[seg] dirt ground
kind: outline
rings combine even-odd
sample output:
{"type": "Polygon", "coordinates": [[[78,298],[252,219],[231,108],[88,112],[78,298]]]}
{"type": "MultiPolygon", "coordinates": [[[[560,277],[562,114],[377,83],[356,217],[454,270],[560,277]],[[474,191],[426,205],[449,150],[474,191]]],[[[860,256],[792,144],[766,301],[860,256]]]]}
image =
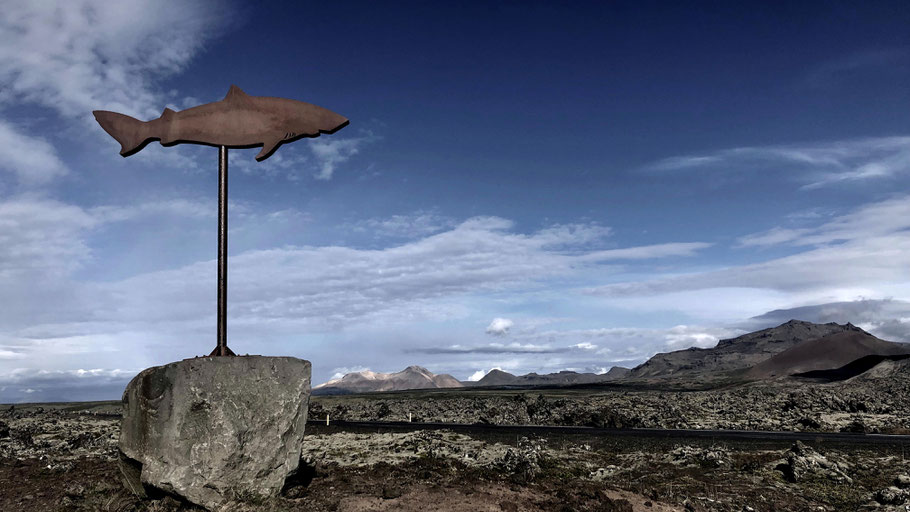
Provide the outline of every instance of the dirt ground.
{"type": "MultiPolygon", "coordinates": [[[[233,511],[365,511],[369,510],[560,511],[774,511],[909,510],[910,463],[903,445],[842,446],[821,442],[793,445],[776,441],[717,442],[710,439],[683,439],[552,434],[538,438],[487,430],[465,434],[446,430],[412,431],[391,428],[342,430],[335,426],[309,425],[300,471],[277,498],[252,497],[224,508],[233,511]]],[[[96,405],[84,407],[29,407],[0,412],[0,511],[168,511],[195,510],[192,506],[161,494],[141,501],[125,491],[120,482],[116,445],[120,423],[112,409],[96,405]]]]}

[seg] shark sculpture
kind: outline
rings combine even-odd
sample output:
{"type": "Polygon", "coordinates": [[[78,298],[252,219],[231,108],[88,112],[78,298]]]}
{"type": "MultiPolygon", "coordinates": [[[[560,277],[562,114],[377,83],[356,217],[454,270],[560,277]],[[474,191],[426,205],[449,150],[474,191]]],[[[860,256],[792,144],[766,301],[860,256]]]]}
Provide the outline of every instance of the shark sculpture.
{"type": "Polygon", "coordinates": [[[263,147],[256,157],[257,162],[266,159],[283,143],[306,137],[316,137],[321,133],[332,134],[350,123],[347,118],[321,107],[304,102],[282,98],[250,96],[233,84],[223,100],[190,108],[179,112],[165,108],[160,118],[144,122],[120,113],[97,110],[92,112],[103,129],[121,144],[120,154],[125,157],[138,152],[153,140],[159,140],[162,145],[167,146],[183,143],[192,143],[233,148],[263,147]]]}

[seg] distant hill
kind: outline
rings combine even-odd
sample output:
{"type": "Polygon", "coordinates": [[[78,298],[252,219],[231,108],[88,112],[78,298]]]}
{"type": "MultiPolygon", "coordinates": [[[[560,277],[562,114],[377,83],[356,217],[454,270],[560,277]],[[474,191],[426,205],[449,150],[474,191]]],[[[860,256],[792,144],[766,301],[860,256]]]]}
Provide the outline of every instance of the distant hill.
{"type": "Polygon", "coordinates": [[[623,378],[631,371],[627,368],[614,366],[607,372],[603,374],[585,373],[579,373],[571,371],[562,371],[555,373],[541,375],[536,373],[531,373],[519,376],[496,369],[492,370],[480,380],[468,385],[493,387],[498,386],[559,386],[605,382],[623,378]]]}
{"type": "Polygon", "coordinates": [[[405,370],[395,373],[381,373],[369,371],[350,373],[339,379],[334,379],[313,388],[313,395],[345,394],[384,391],[394,391],[414,389],[443,388],[457,388],[465,386],[449,374],[436,375],[425,368],[418,366],[409,366],[405,370]]]}
{"type": "Polygon", "coordinates": [[[752,367],[745,375],[749,378],[757,379],[787,376],[798,373],[836,369],[867,356],[894,356],[910,353],[910,345],[882,340],[850,324],[846,324],[847,330],[810,340],[804,341],[752,367]]]}
{"type": "Polygon", "coordinates": [[[778,326],[746,334],[735,338],[720,340],[715,347],[704,349],[694,347],[673,352],[657,354],[631,371],[629,377],[635,378],[698,377],[710,376],[715,377],[722,373],[748,369],[803,342],[855,329],[852,325],[840,325],[835,323],[819,324],[796,320],[791,320],[778,326]]]}
{"type": "Polygon", "coordinates": [[[482,378],[473,384],[477,386],[494,386],[513,385],[518,377],[510,373],[497,369],[493,369],[482,378]]]}

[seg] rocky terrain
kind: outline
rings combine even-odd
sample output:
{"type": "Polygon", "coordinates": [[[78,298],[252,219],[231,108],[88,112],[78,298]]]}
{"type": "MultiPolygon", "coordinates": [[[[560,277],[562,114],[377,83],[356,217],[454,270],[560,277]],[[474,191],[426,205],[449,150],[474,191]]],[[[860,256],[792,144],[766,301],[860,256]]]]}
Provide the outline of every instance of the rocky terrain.
{"type": "MultiPolygon", "coordinates": [[[[910,361],[901,345],[879,340],[852,325],[793,322],[718,343],[714,349],[687,350],[658,355],[631,371],[617,370],[611,378],[567,372],[542,376],[492,372],[481,386],[448,387],[450,376],[437,376],[417,366],[395,374],[363,374],[331,383],[346,394],[311,397],[301,468],[276,499],[242,495],[224,510],[405,510],[426,510],[428,502],[444,510],[765,511],[909,510],[910,504],[910,464],[906,440],[880,438],[873,444],[846,444],[816,436],[797,443],[746,437],[722,443],[705,436],[625,435],[553,431],[533,436],[528,429],[475,428],[466,433],[446,429],[417,431],[387,422],[433,422],[490,425],[546,425],[627,428],[741,430],[910,434],[910,361]],[[338,420],[386,422],[385,426],[366,428],[338,426],[338,420]],[[392,391],[360,393],[378,386],[392,391]],[[394,391],[416,385],[425,389],[394,391]]],[[[190,506],[170,496],[153,494],[141,499],[124,490],[118,465],[119,402],[2,406],[0,414],[0,510],[191,510],[190,506]]]]}
{"type": "MultiPolygon", "coordinates": [[[[400,429],[345,430],[311,424],[308,428],[300,471],[277,498],[241,497],[223,510],[237,511],[307,511],[426,510],[430,502],[436,510],[475,511],[587,510],[614,511],[778,511],[903,510],[910,497],[910,466],[904,445],[886,444],[855,446],[820,443],[789,443],[739,440],[721,443],[708,439],[681,439],[550,434],[543,438],[480,430],[470,435],[444,430],[410,432],[400,429]]],[[[118,418],[110,413],[94,414],[83,410],[32,406],[0,411],[0,510],[159,511],[195,510],[190,506],[164,494],[138,499],[123,489],[117,465],[118,418]]]]}
{"type": "Polygon", "coordinates": [[[361,421],[412,421],[466,423],[484,423],[502,425],[564,425],[627,428],[661,428],[904,433],[910,431],[910,360],[885,360],[860,375],[843,381],[817,382],[807,379],[791,379],[767,380],[712,389],[665,388],[624,384],[588,387],[516,390],[465,390],[359,395],[340,397],[316,397],[311,400],[310,419],[322,419],[328,414],[332,419],[361,421]]]}

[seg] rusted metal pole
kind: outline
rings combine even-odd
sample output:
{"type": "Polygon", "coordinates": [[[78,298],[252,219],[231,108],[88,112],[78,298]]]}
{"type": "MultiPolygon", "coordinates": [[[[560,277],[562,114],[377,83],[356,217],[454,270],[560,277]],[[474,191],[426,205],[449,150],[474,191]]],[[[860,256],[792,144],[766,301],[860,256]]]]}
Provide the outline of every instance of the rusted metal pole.
{"type": "Polygon", "coordinates": [[[227,215],[228,207],[228,147],[221,145],[219,149],[218,205],[218,247],[217,310],[217,346],[210,356],[231,356],[235,354],[227,347],[227,327],[226,323],[227,301],[227,273],[228,255],[227,251],[228,221],[227,215]]]}

